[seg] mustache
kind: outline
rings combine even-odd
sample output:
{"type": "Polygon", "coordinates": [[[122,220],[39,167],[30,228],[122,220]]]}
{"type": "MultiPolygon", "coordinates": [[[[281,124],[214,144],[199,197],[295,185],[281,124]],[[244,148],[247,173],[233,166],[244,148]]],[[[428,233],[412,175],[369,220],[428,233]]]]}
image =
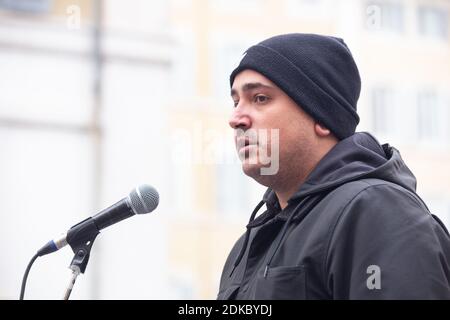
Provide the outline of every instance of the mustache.
{"type": "Polygon", "coordinates": [[[256,130],[251,130],[253,129],[245,130],[239,129],[235,131],[235,140],[236,144],[240,146],[257,145],[260,143],[260,136],[256,130]]]}

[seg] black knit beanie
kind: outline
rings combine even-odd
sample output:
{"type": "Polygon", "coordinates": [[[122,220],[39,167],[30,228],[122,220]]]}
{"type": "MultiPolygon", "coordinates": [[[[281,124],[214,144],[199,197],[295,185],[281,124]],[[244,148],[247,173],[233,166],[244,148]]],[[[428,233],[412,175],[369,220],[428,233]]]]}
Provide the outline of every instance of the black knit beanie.
{"type": "Polygon", "coordinates": [[[358,99],[360,94],[361,82],[359,72],[351,53],[343,39],[327,36],[295,33],[276,36],[263,41],[247,50],[239,65],[230,75],[230,86],[232,86],[235,78],[238,73],[246,69],[251,69],[260,73],[272,81],[302,108],[306,112],[317,121],[332,131],[338,139],[343,139],[353,134],[359,121],[359,117],[356,112],[358,99]]]}

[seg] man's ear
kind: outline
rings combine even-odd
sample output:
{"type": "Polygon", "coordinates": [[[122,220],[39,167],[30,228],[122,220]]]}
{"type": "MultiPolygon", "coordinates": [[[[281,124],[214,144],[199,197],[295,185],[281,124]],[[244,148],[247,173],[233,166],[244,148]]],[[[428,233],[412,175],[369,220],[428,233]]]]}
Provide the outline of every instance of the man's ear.
{"type": "Polygon", "coordinates": [[[315,133],[320,137],[324,137],[328,136],[332,134],[331,131],[324,126],[318,123],[315,123],[314,126],[315,133]]]}

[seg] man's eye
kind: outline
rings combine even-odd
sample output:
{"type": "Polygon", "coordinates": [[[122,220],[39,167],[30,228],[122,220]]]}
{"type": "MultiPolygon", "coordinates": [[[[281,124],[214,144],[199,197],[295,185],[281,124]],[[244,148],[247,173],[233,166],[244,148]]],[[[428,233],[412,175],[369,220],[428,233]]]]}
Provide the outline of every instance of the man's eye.
{"type": "Polygon", "coordinates": [[[256,103],[265,103],[270,99],[267,96],[261,95],[256,95],[254,99],[256,103]]]}
{"type": "Polygon", "coordinates": [[[239,103],[239,101],[233,101],[233,106],[236,107],[237,107],[237,106],[239,103]]]}

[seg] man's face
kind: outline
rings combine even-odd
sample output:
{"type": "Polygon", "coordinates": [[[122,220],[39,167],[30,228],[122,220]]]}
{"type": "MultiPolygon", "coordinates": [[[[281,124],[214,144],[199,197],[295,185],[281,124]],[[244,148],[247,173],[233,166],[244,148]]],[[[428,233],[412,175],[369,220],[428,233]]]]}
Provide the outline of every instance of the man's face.
{"type": "Polygon", "coordinates": [[[256,71],[250,70],[244,70],[235,77],[231,93],[234,104],[234,108],[228,124],[235,130],[235,141],[245,174],[252,177],[263,185],[270,186],[273,177],[282,177],[302,165],[302,161],[307,160],[314,141],[314,120],[302,110],[296,103],[271,81],[256,71]],[[274,167],[274,161],[279,161],[279,169],[269,171],[269,174],[264,174],[261,170],[270,166],[274,167]]]}

